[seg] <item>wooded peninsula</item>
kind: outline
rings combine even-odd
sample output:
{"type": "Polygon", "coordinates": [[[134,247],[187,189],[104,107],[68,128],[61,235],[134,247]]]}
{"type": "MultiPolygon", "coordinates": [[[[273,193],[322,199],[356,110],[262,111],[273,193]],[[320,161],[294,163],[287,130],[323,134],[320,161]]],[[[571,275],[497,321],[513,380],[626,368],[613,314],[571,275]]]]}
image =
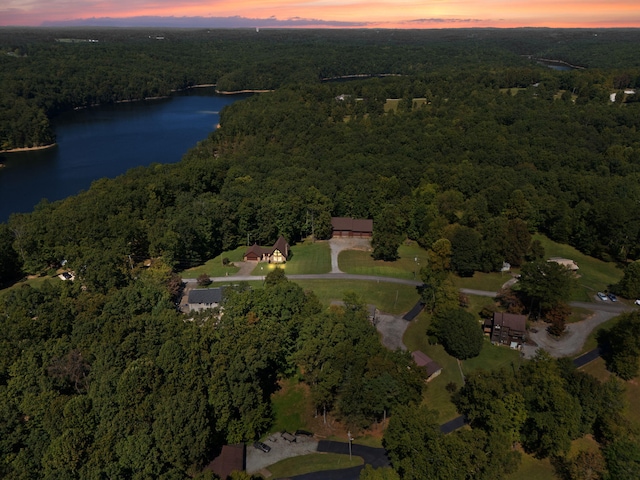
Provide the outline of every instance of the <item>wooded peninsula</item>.
{"type": "Polygon", "coordinates": [[[15,214],[0,226],[0,287],[0,342],[0,475],[7,478],[217,478],[204,468],[223,445],[258,440],[272,430],[276,416],[272,399],[286,379],[304,387],[311,410],[358,432],[382,423],[391,468],[363,471],[361,478],[446,479],[514,478],[523,458],[551,459],[557,478],[637,479],[640,475],[640,429],[624,412],[624,381],[637,377],[640,353],[640,314],[628,313],[599,340],[610,347],[606,365],[617,375],[604,382],[542,352],[532,360],[468,374],[464,386],[450,386],[450,400],[471,426],[444,436],[423,391],[430,388],[408,352],[387,350],[379,340],[362,298],[346,290],[341,306],[330,307],[277,270],[264,277],[264,285],[237,284],[226,289],[223,311],[199,313],[188,321],[176,308],[184,287],[178,273],[251,243],[270,246],[282,235],[291,245],[332,236],[331,217],[374,219],[373,258],[390,264],[398,259],[400,246],[409,242],[426,252],[419,273],[429,335],[457,359],[476,357],[483,344],[477,311],[460,298],[452,280],[501,271],[506,263],[521,270],[520,286],[504,293],[494,308],[546,321],[561,335],[571,312],[567,305],[574,278],[547,260],[539,236],[620,268],[620,281],[607,286],[610,292],[631,300],[640,297],[640,33],[633,29],[285,30],[57,29],[0,28],[0,150],[40,147],[56,142],[50,119],[72,109],[163,96],[201,84],[215,84],[218,91],[263,91],[223,109],[219,127],[175,164],[135,168],[118,178],[96,180],[88,191],[54,203],[44,200],[29,214],[15,214]],[[63,264],[76,280],[15,284],[26,276],[51,277],[63,264]],[[575,440],[588,437],[596,447],[571,455],[575,440]]]}

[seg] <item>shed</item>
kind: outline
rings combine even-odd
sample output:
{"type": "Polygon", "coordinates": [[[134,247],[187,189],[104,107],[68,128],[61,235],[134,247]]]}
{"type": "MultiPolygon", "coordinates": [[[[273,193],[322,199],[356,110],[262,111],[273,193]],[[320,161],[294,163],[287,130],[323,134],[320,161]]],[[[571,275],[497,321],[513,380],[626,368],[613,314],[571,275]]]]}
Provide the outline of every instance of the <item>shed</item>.
{"type": "Polygon", "coordinates": [[[224,445],[219,454],[203,469],[206,471],[210,471],[217,475],[219,478],[226,479],[233,471],[244,471],[246,467],[245,458],[245,444],[237,444],[235,445],[224,445]]]}
{"type": "Polygon", "coordinates": [[[440,365],[425,354],[420,351],[415,351],[411,354],[413,359],[417,366],[424,368],[427,374],[427,381],[429,381],[436,377],[441,373],[442,369],[440,365]]]}

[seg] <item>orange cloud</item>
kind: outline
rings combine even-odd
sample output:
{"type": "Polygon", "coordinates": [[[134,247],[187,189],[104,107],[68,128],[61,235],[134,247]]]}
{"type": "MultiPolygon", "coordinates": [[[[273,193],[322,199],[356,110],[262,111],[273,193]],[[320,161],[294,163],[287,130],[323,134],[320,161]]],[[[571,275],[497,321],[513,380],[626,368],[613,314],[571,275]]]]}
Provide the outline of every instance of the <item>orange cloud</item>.
{"type": "Polygon", "coordinates": [[[608,2],[601,0],[538,0],[534,3],[529,0],[381,0],[373,1],[351,0],[184,0],[5,0],[0,7],[0,25],[37,25],[46,20],[55,21],[79,18],[103,17],[162,16],[187,17],[191,16],[220,17],[275,18],[279,20],[298,18],[348,22],[367,22],[373,26],[408,28],[424,27],[487,26],[505,27],[524,26],[574,27],[579,26],[640,26],[640,2],[636,0],[615,0],[608,2]]]}

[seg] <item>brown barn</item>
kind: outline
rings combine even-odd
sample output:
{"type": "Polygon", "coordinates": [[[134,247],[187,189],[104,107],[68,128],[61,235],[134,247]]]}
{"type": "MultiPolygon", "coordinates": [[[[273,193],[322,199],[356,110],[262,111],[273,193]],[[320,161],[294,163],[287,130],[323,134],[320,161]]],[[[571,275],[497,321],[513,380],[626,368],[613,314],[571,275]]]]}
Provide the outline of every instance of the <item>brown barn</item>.
{"type": "Polygon", "coordinates": [[[332,231],[332,237],[339,237],[371,238],[373,231],[373,220],[367,219],[356,219],[344,217],[331,217],[332,231]]]}

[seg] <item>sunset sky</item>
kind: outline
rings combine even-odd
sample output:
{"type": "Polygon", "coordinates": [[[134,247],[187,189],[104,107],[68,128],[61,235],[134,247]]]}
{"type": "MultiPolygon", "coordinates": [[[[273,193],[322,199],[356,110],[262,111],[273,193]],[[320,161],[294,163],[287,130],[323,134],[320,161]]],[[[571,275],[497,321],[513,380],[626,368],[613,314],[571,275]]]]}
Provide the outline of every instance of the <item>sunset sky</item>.
{"type": "Polygon", "coordinates": [[[255,26],[267,27],[310,26],[327,27],[414,28],[483,27],[640,27],[640,0],[375,0],[371,1],[357,0],[2,0],[0,7],[0,25],[50,25],[85,18],[84,24],[92,24],[91,19],[120,19],[140,17],[122,24],[144,24],[142,17],[212,17],[210,27],[250,26],[252,20],[255,26]]]}

